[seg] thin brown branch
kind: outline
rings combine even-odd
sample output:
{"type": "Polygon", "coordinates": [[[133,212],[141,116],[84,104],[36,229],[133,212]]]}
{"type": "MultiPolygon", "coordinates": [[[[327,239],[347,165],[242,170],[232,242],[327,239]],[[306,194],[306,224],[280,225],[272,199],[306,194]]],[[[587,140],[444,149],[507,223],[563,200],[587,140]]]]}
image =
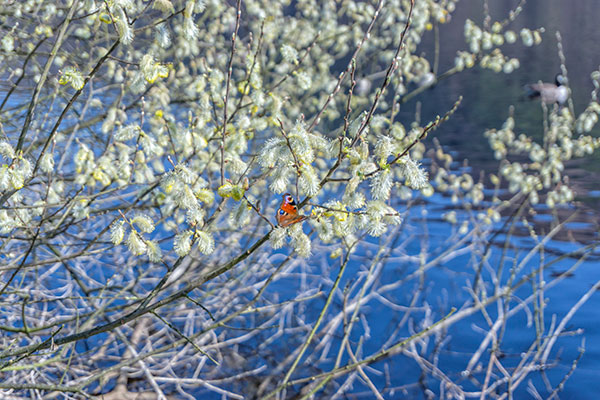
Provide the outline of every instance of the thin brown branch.
{"type": "Polygon", "coordinates": [[[221,157],[220,162],[220,184],[223,185],[225,181],[224,155],[226,130],[228,119],[228,105],[230,88],[233,66],[233,60],[235,53],[235,46],[241,19],[241,0],[237,0],[236,19],[235,27],[231,42],[231,50],[228,64],[226,86],[226,90],[224,100],[223,121],[220,152],[221,157]]]}

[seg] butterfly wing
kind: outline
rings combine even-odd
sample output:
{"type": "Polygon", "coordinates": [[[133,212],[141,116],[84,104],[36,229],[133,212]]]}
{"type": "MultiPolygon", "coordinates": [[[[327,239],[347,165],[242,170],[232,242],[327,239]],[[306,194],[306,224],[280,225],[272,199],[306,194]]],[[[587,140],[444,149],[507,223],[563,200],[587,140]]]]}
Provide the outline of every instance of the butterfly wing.
{"type": "MultiPolygon", "coordinates": [[[[303,215],[298,215],[292,216],[284,212],[282,215],[278,214],[277,219],[279,226],[284,227],[286,227],[293,224],[298,223],[306,219],[307,217],[303,215]]],[[[284,211],[282,210],[280,209],[280,211],[284,211]]]]}
{"type": "Polygon", "coordinates": [[[287,193],[283,195],[283,197],[282,202],[280,206],[280,209],[291,215],[298,213],[298,209],[294,199],[289,193],[287,193]]]}
{"type": "Polygon", "coordinates": [[[287,192],[283,197],[283,199],[279,209],[278,209],[276,217],[279,226],[284,227],[303,221],[307,217],[298,214],[298,209],[296,204],[292,196],[287,192]]]}

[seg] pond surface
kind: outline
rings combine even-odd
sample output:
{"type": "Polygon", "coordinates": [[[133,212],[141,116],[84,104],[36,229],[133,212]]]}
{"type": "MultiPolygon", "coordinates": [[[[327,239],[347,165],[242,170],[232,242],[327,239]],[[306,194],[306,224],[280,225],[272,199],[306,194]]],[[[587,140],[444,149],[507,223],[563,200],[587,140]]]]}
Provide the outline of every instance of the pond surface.
{"type": "MultiPolygon", "coordinates": [[[[535,28],[544,27],[543,41],[539,46],[525,47],[519,40],[514,44],[505,44],[502,48],[504,56],[520,58],[520,67],[510,74],[498,73],[477,67],[454,75],[404,105],[402,110],[408,119],[414,116],[416,102],[421,101],[422,120],[430,119],[450,108],[459,95],[463,95],[463,103],[453,118],[434,135],[442,144],[455,150],[473,166],[490,171],[497,170],[497,164],[483,134],[486,129],[499,129],[508,116],[509,106],[514,106],[515,132],[526,134],[541,139],[543,114],[539,101],[531,101],[524,96],[523,85],[540,81],[553,82],[556,74],[560,72],[560,62],[557,49],[556,30],[561,33],[569,81],[576,114],[582,112],[589,102],[593,86],[589,75],[600,67],[600,32],[597,28],[597,16],[600,11],[598,2],[594,0],[579,0],[574,3],[568,0],[532,0],[526,2],[521,13],[509,27],[518,33],[522,27],[535,28]]],[[[463,29],[465,19],[470,18],[480,25],[482,18],[482,0],[460,0],[450,24],[440,25],[440,51],[439,74],[453,67],[456,51],[465,49],[463,29]]],[[[582,190],[580,196],[589,195],[597,199],[599,193],[589,193],[595,188],[600,167],[600,156],[595,156],[572,162],[569,171],[582,190]]],[[[505,18],[518,1],[489,1],[492,21],[505,18]]],[[[433,58],[433,32],[422,44],[422,50],[431,62],[433,58]]],[[[590,204],[600,211],[600,203],[596,201],[590,204]]],[[[597,125],[593,131],[597,136],[600,131],[597,125]]]]}
{"type": "MultiPolygon", "coordinates": [[[[526,48],[520,42],[502,47],[504,55],[520,58],[520,68],[510,75],[474,68],[450,77],[402,106],[401,114],[408,122],[413,119],[417,102],[421,103],[422,121],[426,121],[450,108],[460,94],[464,97],[462,105],[452,118],[433,134],[446,149],[453,150],[454,160],[468,159],[476,177],[479,170],[495,172],[499,166],[483,134],[486,129],[499,129],[508,115],[509,106],[514,105],[515,131],[541,139],[543,113],[539,102],[524,98],[523,85],[539,81],[552,82],[560,67],[555,32],[560,30],[575,111],[579,114],[587,106],[593,87],[589,74],[600,65],[600,35],[597,18],[600,13],[600,3],[596,0],[530,0],[524,5],[522,13],[510,27],[517,32],[523,27],[535,28],[544,26],[545,30],[542,45],[526,48]]],[[[550,382],[556,386],[578,356],[583,337],[585,337],[585,352],[559,397],[575,399],[596,399],[600,389],[600,312],[600,296],[596,294],[591,297],[570,320],[568,330],[573,332],[581,328],[584,333],[560,338],[552,353],[557,357],[558,367],[547,372],[550,382]]],[[[600,207],[598,186],[600,166],[600,157],[595,155],[567,163],[567,171],[577,195],[578,214],[567,227],[566,232],[548,244],[547,248],[556,257],[598,240],[598,222],[600,207]]],[[[600,279],[600,264],[597,254],[591,255],[576,271],[547,292],[546,325],[555,314],[558,322],[591,286],[600,279]]],[[[440,26],[440,73],[452,67],[456,51],[464,49],[463,26],[467,17],[481,24],[483,6],[481,0],[459,1],[452,23],[440,26]]],[[[445,296],[459,304],[469,298],[467,287],[470,283],[460,273],[469,262],[465,258],[457,257],[440,269],[432,269],[427,275],[429,301],[433,303],[445,296]]],[[[458,325],[449,331],[452,338],[451,350],[440,355],[441,370],[462,371],[482,337],[477,327],[486,327],[484,319],[477,316],[470,326],[458,325]]],[[[522,312],[509,323],[502,349],[506,358],[518,361],[531,342],[531,320],[522,312]]],[[[489,1],[492,20],[504,19],[517,1],[489,1]]],[[[440,197],[432,200],[427,207],[429,218],[441,217],[442,212],[450,206],[448,200],[440,197]]],[[[532,219],[538,230],[547,232],[553,218],[544,207],[539,207],[539,213],[532,219]]],[[[523,228],[512,241],[525,252],[535,245],[529,238],[527,230],[523,228]]],[[[546,273],[548,280],[567,270],[574,260],[557,263],[546,273]]],[[[430,232],[436,232],[441,242],[449,234],[443,224],[428,222],[430,232]]],[[[422,45],[422,50],[431,62],[433,58],[433,33],[422,45]]],[[[574,212],[576,208],[564,208],[558,211],[562,219],[574,212]]],[[[534,385],[540,388],[541,376],[531,375],[534,385]]],[[[410,374],[414,365],[401,367],[401,373],[410,374]]],[[[531,294],[531,287],[516,295],[525,297],[531,294]]],[[[540,262],[534,258],[530,262],[530,269],[540,262]]],[[[596,137],[600,132],[597,125],[591,133],[596,137]]],[[[503,237],[498,237],[497,244],[501,246],[503,237]]],[[[498,258],[491,258],[490,263],[498,262],[498,258]]],[[[550,393],[540,393],[545,399],[550,393]]],[[[470,385],[465,381],[465,390],[470,385]]]]}

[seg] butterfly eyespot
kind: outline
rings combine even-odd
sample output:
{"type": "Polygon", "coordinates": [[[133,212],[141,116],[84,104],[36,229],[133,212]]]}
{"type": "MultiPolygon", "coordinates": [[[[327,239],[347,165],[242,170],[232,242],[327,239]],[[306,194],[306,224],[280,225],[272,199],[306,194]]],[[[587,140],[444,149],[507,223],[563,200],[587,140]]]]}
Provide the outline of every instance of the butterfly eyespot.
{"type": "Polygon", "coordinates": [[[281,209],[279,209],[279,215],[284,215],[285,213],[285,211],[281,209]]]}
{"type": "Polygon", "coordinates": [[[294,201],[292,197],[292,196],[287,195],[285,200],[290,203],[292,203],[294,201]]]}

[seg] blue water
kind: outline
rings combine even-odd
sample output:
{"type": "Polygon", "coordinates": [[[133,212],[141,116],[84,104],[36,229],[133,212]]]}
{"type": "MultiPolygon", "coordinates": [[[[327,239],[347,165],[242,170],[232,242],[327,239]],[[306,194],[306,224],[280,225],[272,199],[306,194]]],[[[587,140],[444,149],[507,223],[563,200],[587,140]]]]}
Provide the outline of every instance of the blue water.
{"type": "MultiPolygon", "coordinates": [[[[475,177],[482,170],[495,173],[498,165],[482,134],[486,129],[500,128],[507,116],[510,104],[515,106],[516,130],[541,139],[542,113],[539,103],[526,101],[521,92],[525,83],[551,79],[560,70],[554,33],[558,29],[562,35],[575,111],[580,113],[587,105],[592,87],[589,74],[598,68],[600,49],[600,34],[597,29],[598,2],[593,0],[571,2],[567,0],[527,1],[521,15],[511,27],[518,32],[523,26],[547,28],[542,45],[526,49],[519,45],[504,46],[503,54],[521,59],[521,67],[510,75],[498,74],[476,68],[451,77],[403,106],[401,113],[407,121],[413,118],[417,101],[421,102],[422,120],[428,120],[448,108],[459,95],[464,95],[463,103],[453,118],[433,134],[447,150],[451,150],[455,160],[468,159],[475,177]]],[[[600,328],[597,323],[600,307],[600,295],[594,294],[569,321],[565,330],[573,334],[558,338],[548,360],[557,365],[543,372],[554,389],[559,384],[579,355],[582,339],[585,339],[585,353],[559,395],[562,399],[596,399],[600,389],[600,328]]],[[[585,244],[598,241],[598,225],[600,209],[597,186],[600,163],[597,155],[566,165],[579,201],[576,207],[561,208],[557,213],[562,221],[577,208],[579,213],[554,240],[546,244],[545,262],[578,249],[585,244]]],[[[436,321],[447,313],[450,306],[460,307],[471,299],[468,291],[473,283],[473,263],[468,253],[427,271],[423,301],[433,306],[436,321]]],[[[450,340],[439,353],[438,367],[465,390],[480,390],[467,379],[461,377],[460,373],[481,341],[488,326],[480,312],[451,327],[448,332],[450,340]]],[[[543,294],[546,301],[544,320],[546,335],[555,316],[557,325],[585,292],[600,279],[600,262],[598,250],[573,273],[543,294]]],[[[451,24],[441,27],[440,72],[450,69],[455,51],[462,49],[462,28],[467,17],[481,23],[482,1],[460,1],[451,24]]],[[[501,347],[503,367],[516,366],[535,338],[535,329],[531,316],[522,311],[510,318],[501,347]]],[[[454,229],[447,224],[439,223],[440,208],[452,208],[447,199],[435,198],[427,206],[427,227],[433,247],[442,247],[454,229]]],[[[400,385],[418,380],[421,368],[406,357],[397,356],[389,361],[393,375],[391,382],[400,385]]],[[[506,256],[521,259],[535,244],[524,227],[519,223],[511,242],[514,247],[506,256]]],[[[544,399],[549,395],[541,372],[531,372],[515,391],[515,398],[530,398],[527,388],[529,379],[544,399]]],[[[549,231],[557,218],[544,206],[539,206],[537,215],[528,218],[539,233],[549,231]]],[[[543,274],[546,283],[572,266],[577,258],[567,258],[548,268],[543,274]]],[[[388,337],[398,319],[380,316],[373,337],[388,337]]],[[[503,17],[517,2],[496,2],[490,1],[492,20],[503,17]]],[[[415,265],[390,266],[388,280],[400,279],[416,269],[415,265]]],[[[425,398],[423,387],[416,386],[390,395],[394,398],[410,397],[425,398]]],[[[505,234],[495,237],[489,264],[497,266],[505,234]]],[[[398,303],[408,305],[414,284],[407,283],[396,295],[398,303]]],[[[532,284],[527,282],[514,295],[521,300],[532,294],[532,284]]],[[[539,266],[539,255],[535,255],[521,271],[527,274],[539,266]]],[[[440,395],[439,379],[425,380],[428,389],[440,395]]],[[[407,248],[407,254],[419,255],[421,242],[414,240],[407,248]]],[[[423,43],[423,51],[432,58],[432,39],[423,43]]],[[[489,345],[480,360],[485,368],[489,359],[489,345]]],[[[486,308],[493,320],[497,313],[496,304],[486,308]]],[[[502,279],[508,279],[511,263],[507,261],[502,279]]],[[[420,216],[414,211],[415,229],[419,229],[420,216]]],[[[383,384],[386,380],[371,373],[370,378],[383,384]]],[[[371,348],[374,352],[379,342],[375,338],[371,348]]],[[[475,375],[481,383],[485,375],[480,373],[475,375]]],[[[414,317],[418,321],[424,315],[414,312],[414,317]]],[[[376,318],[379,310],[374,309],[371,314],[376,318]]],[[[430,340],[428,350],[433,352],[433,344],[430,340]]],[[[484,271],[484,280],[489,280],[489,275],[484,271]]],[[[378,369],[383,370],[383,362],[379,362],[378,369]]],[[[592,134],[599,135],[597,126],[592,134]]],[[[459,221],[466,215],[459,213],[459,221]]]]}
{"type": "MultiPolygon", "coordinates": [[[[589,300],[567,324],[566,332],[580,330],[577,335],[559,338],[550,355],[549,362],[556,365],[544,372],[554,388],[569,370],[573,361],[578,356],[582,338],[586,338],[585,353],[578,367],[561,394],[561,398],[593,398],[600,389],[600,381],[592,379],[598,371],[597,364],[600,348],[600,341],[594,339],[599,333],[594,316],[600,304],[600,296],[595,295],[589,300]],[[582,392],[583,383],[586,389],[582,392]]],[[[451,259],[425,272],[423,294],[417,306],[428,304],[434,313],[433,321],[440,319],[453,306],[459,309],[470,302],[469,290],[473,282],[473,263],[470,258],[472,254],[465,254],[451,259]]],[[[437,365],[444,374],[467,391],[479,390],[460,374],[466,367],[471,356],[476,350],[489,327],[481,313],[477,312],[450,327],[447,333],[449,341],[441,348],[437,365]]],[[[556,316],[557,324],[590,286],[600,279],[600,269],[596,260],[582,264],[573,275],[547,291],[544,295],[548,302],[545,308],[545,334],[548,334],[552,317],[556,316]]],[[[505,335],[500,347],[502,356],[501,361],[506,370],[516,366],[535,339],[535,326],[530,314],[520,311],[508,320],[505,335]]],[[[376,301],[363,308],[370,325],[370,339],[364,343],[364,354],[372,354],[379,350],[382,342],[394,332],[402,316],[403,312],[390,312],[386,305],[379,308],[376,301]]],[[[383,372],[385,363],[393,373],[388,377],[369,374],[372,381],[379,387],[385,387],[386,380],[391,387],[417,381],[421,372],[414,360],[400,355],[391,359],[373,364],[375,369],[383,372]]],[[[429,242],[441,248],[451,245],[446,239],[452,235],[454,228],[448,224],[436,222],[427,222],[423,230],[427,230],[429,242]]],[[[379,284],[384,285],[403,279],[419,267],[414,263],[389,262],[379,284]]],[[[419,279],[412,279],[386,295],[389,300],[401,305],[409,305],[419,279]]],[[[515,392],[516,399],[527,395],[527,382],[531,379],[543,397],[549,394],[544,388],[540,372],[532,372],[515,392]]],[[[546,263],[559,255],[580,248],[578,244],[554,241],[548,246],[552,251],[544,255],[546,263]]],[[[532,240],[528,238],[518,238],[512,242],[518,250],[510,250],[507,255],[521,259],[532,246],[532,240]]],[[[550,282],[552,270],[562,272],[574,264],[577,259],[566,259],[544,272],[545,282],[550,282]]],[[[436,196],[428,207],[428,221],[436,221],[436,203],[443,204],[448,200],[436,196]]],[[[512,295],[522,300],[533,294],[531,283],[525,283],[512,295]]],[[[418,255],[421,251],[422,241],[415,237],[406,248],[406,255],[418,255]]],[[[517,278],[538,268],[540,260],[539,256],[534,256],[525,266],[517,278]]],[[[426,387],[439,395],[439,381],[430,378],[425,381],[426,387]]],[[[415,387],[400,394],[423,397],[423,387],[415,387]]],[[[500,259],[500,249],[492,247],[491,265],[496,266],[500,259]]],[[[486,310],[493,321],[497,315],[496,303],[492,303],[486,310]]],[[[415,311],[411,314],[417,324],[424,316],[423,311],[415,311]]],[[[408,323],[397,334],[399,338],[409,336],[408,323]]],[[[484,369],[487,365],[489,346],[480,358],[484,369]]],[[[504,280],[509,278],[510,262],[506,262],[504,280]]],[[[430,353],[435,345],[432,337],[426,346],[430,353]]],[[[419,226],[422,220],[420,216],[414,218],[415,226],[419,226]]],[[[351,275],[360,265],[355,265],[348,271],[351,275]]],[[[489,282],[489,274],[484,271],[483,279],[489,282]]],[[[516,299],[510,302],[511,308],[518,304],[516,299]]],[[[484,376],[479,372],[476,376],[482,382],[484,376]]],[[[498,237],[499,243],[505,238],[498,237]]],[[[412,333],[420,328],[414,327],[412,333]]],[[[530,305],[531,314],[534,308],[530,305]]]]}

